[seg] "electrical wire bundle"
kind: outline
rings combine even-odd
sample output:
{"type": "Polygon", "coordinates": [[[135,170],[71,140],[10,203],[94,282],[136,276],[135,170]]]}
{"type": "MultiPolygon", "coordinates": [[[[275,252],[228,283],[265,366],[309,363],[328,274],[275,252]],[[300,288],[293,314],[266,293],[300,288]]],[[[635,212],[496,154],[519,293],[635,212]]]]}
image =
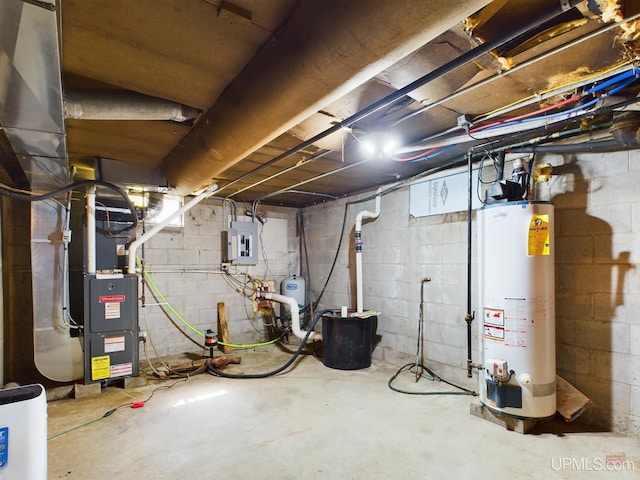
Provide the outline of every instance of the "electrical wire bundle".
{"type": "MultiPolygon", "coordinates": [[[[441,133],[432,136],[422,141],[427,143],[431,140],[434,146],[408,157],[393,156],[392,160],[402,162],[417,162],[430,159],[458,146],[462,139],[455,140],[459,137],[445,137],[455,131],[464,130],[463,135],[473,140],[477,140],[525,131],[535,132],[538,128],[548,129],[568,121],[577,121],[585,115],[594,116],[611,110],[611,106],[604,106],[598,109],[596,105],[606,98],[614,96],[622,90],[635,84],[640,76],[640,71],[633,66],[629,66],[628,70],[619,73],[601,82],[594,83],[587,87],[582,88],[571,95],[551,105],[539,108],[534,111],[486,124],[481,124],[495,117],[501,112],[507,111],[523,104],[536,97],[531,97],[514,103],[499,110],[480,115],[466,121],[460,121],[459,125],[441,133]],[[442,136],[443,140],[435,140],[442,136]],[[571,108],[564,108],[573,104],[571,108]]],[[[636,102],[640,100],[634,97],[629,102],[636,102]]],[[[628,103],[620,102],[620,107],[628,103]]]]}
{"type": "Polygon", "coordinates": [[[49,441],[67,434],[80,429],[104,419],[105,419],[111,416],[119,410],[128,407],[135,409],[144,407],[153,397],[157,391],[168,389],[174,386],[178,383],[189,380],[189,378],[185,377],[174,382],[168,385],[162,385],[153,389],[150,395],[144,400],[125,403],[106,411],[103,415],[95,419],[58,433],[47,438],[48,442],[49,441]]]}

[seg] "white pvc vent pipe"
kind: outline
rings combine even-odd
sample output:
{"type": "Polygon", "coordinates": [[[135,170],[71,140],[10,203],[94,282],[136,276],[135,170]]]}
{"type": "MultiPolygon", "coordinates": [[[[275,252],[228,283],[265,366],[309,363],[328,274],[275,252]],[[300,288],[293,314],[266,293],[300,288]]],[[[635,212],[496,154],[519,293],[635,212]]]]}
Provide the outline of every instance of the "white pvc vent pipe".
{"type": "Polygon", "coordinates": [[[357,313],[363,313],[362,271],[362,242],[361,238],[362,220],[366,218],[370,218],[374,219],[378,217],[380,213],[382,187],[379,187],[376,193],[375,202],[375,211],[373,212],[365,210],[359,212],[356,217],[354,241],[356,253],[356,301],[357,313]]]}
{"type": "MultiPolygon", "coordinates": [[[[267,292],[262,295],[264,298],[288,305],[291,312],[291,321],[293,334],[298,338],[304,340],[308,332],[301,330],[299,318],[299,306],[297,302],[294,298],[281,295],[275,293],[267,292]]],[[[318,332],[311,332],[311,333],[306,341],[318,340],[322,340],[322,334],[318,332]]]]}
{"type": "MultiPolygon", "coordinates": [[[[96,210],[96,186],[93,185],[87,188],[86,199],[86,239],[87,247],[86,270],[87,274],[91,275],[96,273],[96,267],[97,263],[96,254],[96,222],[95,218],[96,210]]],[[[131,213],[134,215],[137,213],[133,212],[131,213]]]]}
{"type": "MultiPolygon", "coordinates": [[[[128,254],[128,264],[127,273],[132,274],[136,272],[136,257],[137,249],[144,243],[150,239],[163,229],[172,221],[176,218],[189,210],[199,203],[213,194],[218,188],[217,184],[212,184],[206,188],[192,199],[186,204],[140,237],[135,240],[129,245],[128,254]]],[[[137,213],[131,212],[135,215],[137,213]]]]}

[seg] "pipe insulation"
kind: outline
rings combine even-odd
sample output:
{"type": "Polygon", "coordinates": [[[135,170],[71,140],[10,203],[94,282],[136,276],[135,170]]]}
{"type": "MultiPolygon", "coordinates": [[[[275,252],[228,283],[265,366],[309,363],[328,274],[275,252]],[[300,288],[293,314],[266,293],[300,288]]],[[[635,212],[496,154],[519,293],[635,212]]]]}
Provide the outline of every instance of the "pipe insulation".
{"type": "Polygon", "coordinates": [[[526,38],[541,25],[557,16],[564,11],[580,3],[580,0],[567,0],[548,11],[539,18],[533,19],[531,23],[519,28],[505,37],[486,42],[464,53],[447,63],[433,70],[402,88],[355,113],[342,121],[304,141],[276,157],[233,180],[221,187],[221,190],[226,189],[294,154],[310,146],[334,133],[352,125],[377,111],[390,105],[417,89],[463,66],[513,40],[526,38]]]}
{"type": "Polygon", "coordinates": [[[293,297],[289,297],[270,292],[262,294],[263,298],[285,304],[289,306],[291,314],[291,322],[293,334],[298,338],[302,340],[312,341],[313,340],[322,340],[322,334],[318,332],[310,332],[301,330],[299,316],[299,306],[297,302],[293,297]]]}
{"type": "Polygon", "coordinates": [[[65,118],[70,119],[97,120],[162,120],[178,122],[182,123],[196,118],[199,114],[200,110],[178,103],[130,91],[104,90],[72,90],[66,92],[64,96],[64,110],[65,118]]]}
{"type": "Polygon", "coordinates": [[[163,161],[163,172],[169,183],[175,186],[182,195],[212,182],[230,168],[265,144],[276,138],[318,111],[421,47],[460,21],[488,4],[489,0],[405,0],[400,8],[396,0],[352,0],[324,2],[298,2],[293,13],[281,30],[252,60],[227,88],[214,105],[163,161]]]}
{"type": "Polygon", "coordinates": [[[362,275],[362,241],[361,236],[362,224],[362,220],[366,218],[374,219],[378,217],[380,213],[382,187],[379,187],[376,193],[375,202],[375,211],[362,210],[356,215],[355,226],[354,239],[356,263],[356,309],[357,313],[363,313],[363,298],[362,275]]]}
{"type": "Polygon", "coordinates": [[[128,256],[128,266],[127,271],[130,275],[136,272],[136,254],[139,247],[144,243],[153,237],[162,230],[173,220],[184,213],[188,211],[205,199],[212,195],[217,189],[217,184],[212,184],[202,191],[179,209],[168,217],[135,240],[129,245],[128,256]]]}

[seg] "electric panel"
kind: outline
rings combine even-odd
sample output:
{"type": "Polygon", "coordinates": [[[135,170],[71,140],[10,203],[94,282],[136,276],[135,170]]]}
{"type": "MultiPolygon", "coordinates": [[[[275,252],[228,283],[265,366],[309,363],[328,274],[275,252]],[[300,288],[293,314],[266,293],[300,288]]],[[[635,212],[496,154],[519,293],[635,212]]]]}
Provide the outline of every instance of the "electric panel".
{"type": "Polygon", "coordinates": [[[230,229],[222,232],[222,247],[223,257],[222,261],[242,265],[256,265],[258,262],[258,240],[259,236],[258,231],[258,224],[253,222],[243,222],[233,221],[230,229]]]}
{"type": "Polygon", "coordinates": [[[111,379],[138,375],[138,319],[137,290],[138,280],[137,275],[109,274],[85,275],[84,357],[85,361],[85,384],[111,379]]]}

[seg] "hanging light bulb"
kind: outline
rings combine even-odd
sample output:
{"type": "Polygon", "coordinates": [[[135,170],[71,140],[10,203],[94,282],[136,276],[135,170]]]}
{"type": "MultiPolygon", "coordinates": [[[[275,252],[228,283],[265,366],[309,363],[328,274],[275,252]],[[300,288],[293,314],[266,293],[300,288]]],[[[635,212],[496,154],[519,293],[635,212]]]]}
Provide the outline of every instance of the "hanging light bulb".
{"type": "Polygon", "coordinates": [[[366,157],[371,158],[389,158],[400,145],[399,137],[391,132],[372,132],[362,138],[358,138],[362,150],[366,157]]]}

